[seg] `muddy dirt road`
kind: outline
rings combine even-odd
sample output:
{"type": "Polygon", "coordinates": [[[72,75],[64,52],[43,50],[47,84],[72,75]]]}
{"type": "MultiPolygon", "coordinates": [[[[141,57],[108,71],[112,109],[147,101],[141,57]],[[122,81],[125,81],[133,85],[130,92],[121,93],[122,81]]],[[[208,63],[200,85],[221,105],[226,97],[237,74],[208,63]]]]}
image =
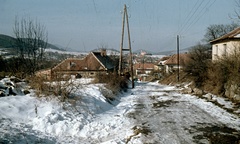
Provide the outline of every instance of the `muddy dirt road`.
{"type": "Polygon", "coordinates": [[[136,88],[132,90],[131,97],[130,99],[134,102],[133,109],[129,110],[126,114],[127,117],[131,119],[135,124],[132,128],[133,134],[128,137],[127,143],[135,143],[139,142],[144,143],[156,143],[167,144],[172,143],[176,144],[199,143],[210,143],[208,142],[217,143],[239,143],[240,137],[239,130],[240,126],[240,122],[239,117],[230,114],[226,112],[226,111],[203,99],[200,99],[194,96],[189,95],[181,94],[173,87],[168,87],[159,85],[152,83],[153,84],[147,83],[149,84],[139,84],[136,88]],[[230,120],[234,123],[229,123],[230,120]]]}

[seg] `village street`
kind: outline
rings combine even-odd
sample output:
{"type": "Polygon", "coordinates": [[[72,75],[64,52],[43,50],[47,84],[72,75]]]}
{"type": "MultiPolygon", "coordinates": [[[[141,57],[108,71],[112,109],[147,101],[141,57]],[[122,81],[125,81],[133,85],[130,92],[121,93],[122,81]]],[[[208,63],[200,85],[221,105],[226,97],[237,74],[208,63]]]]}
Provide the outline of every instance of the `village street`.
{"type": "MultiPolygon", "coordinates": [[[[84,85],[75,91],[76,97],[81,96],[74,104],[60,103],[56,100],[45,100],[36,98],[33,91],[28,95],[21,95],[4,97],[0,98],[0,143],[45,143],[49,144],[62,143],[71,143],[76,144],[78,143],[91,144],[101,143],[106,144],[142,144],[146,143],[159,144],[175,144],[200,143],[207,144],[211,141],[217,143],[235,143],[239,141],[240,135],[240,118],[235,114],[231,114],[213,103],[199,97],[186,94],[179,93],[180,87],[162,85],[156,82],[142,83],[144,82],[136,83],[136,87],[120,94],[112,104],[108,103],[102,94],[104,86],[100,84],[91,84],[89,80],[84,85]]],[[[231,108],[231,102],[215,97],[216,100],[231,108]]],[[[77,83],[83,83],[84,79],[80,79],[77,83]]]]}
{"type": "Polygon", "coordinates": [[[98,115],[95,120],[85,126],[87,133],[83,133],[86,137],[85,142],[110,143],[159,143],[164,144],[209,143],[210,140],[226,143],[232,143],[234,140],[239,139],[240,121],[239,117],[229,114],[224,110],[203,99],[200,99],[195,96],[180,94],[176,88],[171,86],[164,86],[157,83],[138,83],[135,89],[130,90],[129,95],[122,97],[117,105],[105,113],[98,115]],[[95,129],[90,130],[88,129],[94,125],[96,125],[95,129]],[[217,141],[216,136],[220,138],[217,141]],[[226,139],[221,139],[222,136],[226,139]],[[105,130],[107,126],[107,130],[105,130]]]}

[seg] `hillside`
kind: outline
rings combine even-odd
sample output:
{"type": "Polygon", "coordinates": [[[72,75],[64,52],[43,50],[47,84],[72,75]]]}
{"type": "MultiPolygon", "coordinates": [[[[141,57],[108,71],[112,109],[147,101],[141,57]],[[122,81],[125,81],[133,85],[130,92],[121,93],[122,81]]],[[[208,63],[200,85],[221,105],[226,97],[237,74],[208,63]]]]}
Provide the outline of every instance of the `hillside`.
{"type": "MultiPolygon", "coordinates": [[[[13,37],[7,35],[1,34],[0,35],[0,48],[16,48],[15,41],[16,39],[13,37]]],[[[47,44],[47,48],[49,48],[57,50],[62,50],[62,51],[64,50],[52,44],[48,43],[47,44]]]]}
{"type": "MultiPolygon", "coordinates": [[[[162,55],[172,55],[177,53],[177,50],[171,50],[167,51],[162,51],[155,54],[162,55]]],[[[179,50],[180,53],[186,53],[187,52],[192,48],[190,47],[186,48],[184,48],[179,50]]]]}
{"type": "Polygon", "coordinates": [[[15,43],[15,38],[13,38],[13,37],[1,34],[0,35],[0,48],[11,48],[16,47],[14,43],[15,43]]]}

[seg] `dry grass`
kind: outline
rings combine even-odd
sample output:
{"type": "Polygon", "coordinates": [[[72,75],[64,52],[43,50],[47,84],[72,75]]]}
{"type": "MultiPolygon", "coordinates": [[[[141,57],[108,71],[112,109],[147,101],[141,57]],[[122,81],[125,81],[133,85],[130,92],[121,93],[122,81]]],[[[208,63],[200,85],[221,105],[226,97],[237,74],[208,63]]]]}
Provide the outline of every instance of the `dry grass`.
{"type": "Polygon", "coordinates": [[[111,101],[114,100],[118,93],[122,91],[126,91],[128,87],[127,84],[127,79],[115,73],[111,73],[109,74],[105,74],[97,75],[94,80],[93,82],[96,83],[102,83],[106,84],[106,88],[111,90],[111,94],[110,92],[103,89],[102,90],[103,95],[109,100],[111,101]]]}
{"type": "Polygon", "coordinates": [[[35,76],[36,77],[31,77],[27,78],[29,82],[29,85],[35,90],[38,97],[46,97],[53,96],[57,97],[60,101],[64,101],[70,98],[71,96],[77,88],[81,87],[81,84],[77,84],[70,78],[60,78],[49,81],[48,81],[45,79],[44,78],[35,76]]]}
{"type": "MultiPolygon", "coordinates": [[[[193,81],[192,86],[214,94],[230,98],[233,101],[239,103],[239,98],[234,98],[233,94],[234,95],[240,95],[240,46],[236,47],[237,50],[220,58],[216,61],[211,61],[208,51],[207,47],[199,45],[195,47],[190,51],[190,60],[188,64],[184,68],[184,73],[180,72],[180,83],[188,81],[193,81]]],[[[165,84],[176,84],[178,83],[177,79],[177,75],[178,74],[174,73],[165,77],[159,82],[165,84]]]]}
{"type": "Polygon", "coordinates": [[[192,76],[188,74],[183,71],[180,71],[179,78],[179,82],[177,78],[178,76],[177,72],[167,75],[162,79],[159,81],[160,83],[170,85],[168,84],[173,84],[184,83],[193,81],[193,80],[192,76]]]}
{"type": "MultiPolygon", "coordinates": [[[[207,91],[209,91],[214,94],[225,96],[225,92],[228,90],[231,85],[235,85],[239,87],[240,79],[240,52],[237,52],[219,59],[211,64],[208,69],[207,71],[208,73],[208,79],[205,81],[204,88],[207,91]]],[[[238,87],[238,90],[235,90],[234,93],[238,95],[240,95],[240,91],[238,87]]]]}

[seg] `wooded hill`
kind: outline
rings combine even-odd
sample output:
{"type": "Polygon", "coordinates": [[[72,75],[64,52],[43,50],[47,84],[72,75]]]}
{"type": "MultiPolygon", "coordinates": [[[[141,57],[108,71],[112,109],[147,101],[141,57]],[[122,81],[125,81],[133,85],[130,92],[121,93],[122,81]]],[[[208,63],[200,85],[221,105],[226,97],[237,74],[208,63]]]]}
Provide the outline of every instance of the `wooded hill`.
{"type": "MultiPolygon", "coordinates": [[[[16,38],[6,35],[2,34],[0,34],[0,48],[15,48],[17,47],[16,45],[16,41],[15,43],[16,39],[16,38]]],[[[48,43],[47,44],[47,48],[50,48],[58,50],[64,50],[52,44],[48,43]]]]}
{"type": "Polygon", "coordinates": [[[15,48],[16,47],[15,42],[16,39],[10,36],[5,35],[1,34],[0,35],[0,48],[15,48]]]}

